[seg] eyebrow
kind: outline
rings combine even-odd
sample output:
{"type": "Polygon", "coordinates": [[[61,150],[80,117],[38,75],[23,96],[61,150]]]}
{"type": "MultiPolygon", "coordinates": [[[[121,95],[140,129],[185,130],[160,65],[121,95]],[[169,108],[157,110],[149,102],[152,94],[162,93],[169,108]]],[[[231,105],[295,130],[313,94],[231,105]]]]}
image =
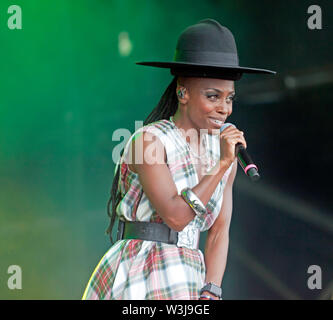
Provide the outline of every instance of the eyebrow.
{"type": "MultiPolygon", "coordinates": [[[[216,88],[205,88],[205,90],[210,89],[214,90],[220,93],[222,93],[224,92],[216,88]]],[[[235,93],[234,89],[233,91],[229,92],[231,93],[235,93]]]]}

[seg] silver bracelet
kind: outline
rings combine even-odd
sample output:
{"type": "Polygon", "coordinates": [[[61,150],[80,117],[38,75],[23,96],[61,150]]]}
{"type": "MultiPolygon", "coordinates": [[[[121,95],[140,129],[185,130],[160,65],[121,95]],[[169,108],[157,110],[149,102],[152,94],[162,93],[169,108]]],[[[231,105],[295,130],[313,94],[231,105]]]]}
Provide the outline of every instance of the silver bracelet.
{"type": "Polygon", "coordinates": [[[206,207],[204,205],[201,201],[190,188],[185,188],[181,191],[181,195],[182,197],[189,205],[194,211],[197,215],[202,215],[206,213],[207,213],[206,207]]]}
{"type": "Polygon", "coordinates": [[[214,298],[208,295],[202,295],[204,294],[200,295],[200,299],[201,297],[206,298],[212,300],[216,300],[214,298]]]}

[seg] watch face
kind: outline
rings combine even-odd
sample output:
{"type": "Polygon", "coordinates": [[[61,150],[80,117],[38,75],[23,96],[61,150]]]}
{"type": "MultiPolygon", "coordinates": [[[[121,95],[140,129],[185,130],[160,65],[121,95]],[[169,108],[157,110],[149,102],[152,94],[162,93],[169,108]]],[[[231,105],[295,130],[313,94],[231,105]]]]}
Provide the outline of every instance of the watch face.
{"type": "Polygon", "coordinates": [[[217,297],[221,297],[222,293],[222,289],[219,287],[211,283],[209,283],[203,287],[201,291],[201,292],[206,291],[207,291],[217,296],[217,297]]]}

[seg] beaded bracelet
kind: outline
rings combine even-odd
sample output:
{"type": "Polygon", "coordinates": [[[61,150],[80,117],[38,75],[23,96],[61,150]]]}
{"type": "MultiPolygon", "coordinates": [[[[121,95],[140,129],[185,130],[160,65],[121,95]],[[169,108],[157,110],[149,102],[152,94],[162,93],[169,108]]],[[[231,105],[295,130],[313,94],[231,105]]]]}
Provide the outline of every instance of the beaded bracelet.
{"type": "Polygon", "coordinates": [[[200,298],[206,298],[211,300],[215,300],[215,299],[208,295],[200,295],[200,298]]]}

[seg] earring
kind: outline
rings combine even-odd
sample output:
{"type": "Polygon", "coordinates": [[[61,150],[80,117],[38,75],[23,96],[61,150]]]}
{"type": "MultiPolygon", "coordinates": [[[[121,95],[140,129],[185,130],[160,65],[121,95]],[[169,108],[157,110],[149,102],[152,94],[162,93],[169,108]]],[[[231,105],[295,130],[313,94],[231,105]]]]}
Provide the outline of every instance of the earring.
{"type": "Polygon", "coordinates": [[[186,89],[184,88],[182,88],[178,90],[178,95],[180,98],[184,98],[185,97],[185,93],[186,89]]]}

